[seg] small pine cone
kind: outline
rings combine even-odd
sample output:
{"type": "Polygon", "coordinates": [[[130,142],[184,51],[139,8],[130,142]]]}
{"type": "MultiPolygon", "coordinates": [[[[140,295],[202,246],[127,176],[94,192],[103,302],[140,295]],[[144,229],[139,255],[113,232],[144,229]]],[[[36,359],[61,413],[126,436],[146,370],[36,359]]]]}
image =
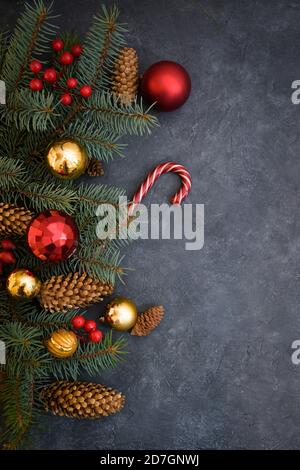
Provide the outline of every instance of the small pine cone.
{"type": "Polygon", "coordinates": [[[103,165],[101,161],[95,159],[91,159],[89,162],[86,172],[87,175],[92,177],[103,176],[104,174],[104,170],[103,165]]]}
{"type": "Polygon", "coordinates": [[[27,210],[23,207],[19,207],[13,204],[4,203],[0,203],[0,235],[8,235],[12,234],[17,235],[24,235],[34,215],[34,214],[27,210]]]}
{"type": "Polygon", "coordinates": [[[135,325],[131,331],[131,335],[138,336],[147,336],[158,326],[162,319],[164,315],[164,306],[155,306],[150,308],[142,314],[138,316],[138,319],[135,325]]]}
{"type": "Polygon", "coordinates": [[[86,418],[94,419],[118,412],[123,408],[125,400],[124,395],[116,390],[97,384],[86,382],[80,382],[58,381],[44,388],[41,393],[41,397],[46,411],[50,411],[55,415],[81,419],[86,418]]]}
{"type": "Polygon", "coordinates": [[[67,276],[63,275],[53,276],[41,285],[42,287],[40,293],[40,302],[43,308],[51,312],[65,312],[71,309],[84,307],[102,300],[104,296],[109,295],[113,292],[113,286],[98,280],[94,280],[85,273],[81,274],[76,272],[74,273],[69,273],[67,276]]]}
{"type": "Polygon", "coordinates": [[[126,47],[121,50],[121,51],[115,63],[112,82],[112,90],[115,95],[120,98],[121,102],[125,104],[130,104],[135,98],[137,94],[139,77],[138,74],[138,59],[137,54],[135,49],[126,47]]]}

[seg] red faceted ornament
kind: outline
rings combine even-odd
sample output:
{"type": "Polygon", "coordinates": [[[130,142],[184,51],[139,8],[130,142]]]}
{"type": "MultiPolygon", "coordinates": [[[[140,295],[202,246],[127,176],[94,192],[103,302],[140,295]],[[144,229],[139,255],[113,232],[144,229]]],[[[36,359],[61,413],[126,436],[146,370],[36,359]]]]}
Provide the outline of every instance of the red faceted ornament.
{"type": "Polygon", "coordinates": [[[189,97],[191,89],[191,79],[184,67],[177,63],[172,61],[161,61],[152,65],[143,75],[141,86],[141,92],[144,99],[151,103],[156,102],[157,107],[162,111],[172,111],[183,105],[189,97]]]}
{"type": "Polygon", "coordinates": [[[29,227],[27,234],[27,242],[34,255],[43,261],[58,262],[67,259],[75,250],[78,244],[79,233],[75,222],[72,217],[60,211],[54,210],[49,210],[41,213],[36,217],[34,218],[29,227]]]}

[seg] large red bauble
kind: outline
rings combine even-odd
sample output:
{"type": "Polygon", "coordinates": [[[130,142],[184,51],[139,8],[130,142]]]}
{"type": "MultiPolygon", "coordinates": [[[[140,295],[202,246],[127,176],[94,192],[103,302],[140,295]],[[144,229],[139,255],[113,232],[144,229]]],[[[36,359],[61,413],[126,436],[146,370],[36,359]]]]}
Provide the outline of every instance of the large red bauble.
{"type": "Polygon", "coordinates": [[[184,67],[177,63],[172,61],[161,61],[151,65],[144,74],[142,79],[141,88],[142,95],[145,100],[149,102],[155,102],[158,108],[163,111],[172,111],[183,105],[188,98],[191,90],[191,79],[184,67]]]}
{"type": "Polygon", "coordinates": [[[27,234],[27,242],[34,255],[43,261],[58,262],[67,259],[75,250],[78,244],[79,233],[75,222],[72,217],[60,211],[54,210],[49,210],[41,213],[30,223],[27,234]]]}

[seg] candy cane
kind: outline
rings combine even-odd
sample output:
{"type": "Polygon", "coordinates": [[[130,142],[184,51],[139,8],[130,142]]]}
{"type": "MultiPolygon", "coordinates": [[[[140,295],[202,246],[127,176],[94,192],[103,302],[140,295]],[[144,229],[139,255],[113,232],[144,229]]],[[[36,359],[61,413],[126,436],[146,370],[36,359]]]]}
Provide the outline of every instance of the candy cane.
{"type": "Polygon", "coordinates": [[[167,162],[157,166],[147,177],[133,197],[128,210],[129,215],[131,215],[136,207],[142,200],[148,192],[152,187],[155,182],[161,175],[165,173],[172,172],[178,173],[181,179],[182,183],[181,187],[177,193],[170,199],[171,204],[180,204],[183,200],[189,193],[191,189],[191,176],[184,166],[181,165],[174,162],[167,162]]]}

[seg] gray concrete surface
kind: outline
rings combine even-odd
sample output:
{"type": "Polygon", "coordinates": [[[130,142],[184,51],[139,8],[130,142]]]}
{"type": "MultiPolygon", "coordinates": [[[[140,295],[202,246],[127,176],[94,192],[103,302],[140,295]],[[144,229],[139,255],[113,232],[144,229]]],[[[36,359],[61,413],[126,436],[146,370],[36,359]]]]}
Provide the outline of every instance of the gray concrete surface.
{"type": "MultiPolygon", "coordinates": [[[[205,204],[205,247],[199,252],[186,252],[182,241],[138,241],[126,251],[125,265],[136,269],[127,276],[126,286],[118,285],[117,293],[132,297],[141,309],[152,304],[164,303],[167,313],[160,327],[148,339],[128,338],[129,354],[126,363],[114,371],[99,375],[98,381],[117,387],[127,395],[127,403],[123,412],[100,422],[83,422],[45,417],[34,433],[32,446],[37,449],[254,449],[294,449],[300,446],[300,368],[291,363],[291,342],[300,337],[300,288],[299,149],[300,107],[291,103],[291,82],[300,78],[300,2],[295,0],[167,0],[107,0],[106,4],[117,4],[122,10],[122,19],[129,24],[128,43],[138,49],[141,71],[157,60],[168,59],[180,62],[191,73],[193,88],[189,102],[180,110],[159,115],[161,126],[150,136],[129,139],[127,158],[110,164],[101,182],[123,186],[131,196],[149,170],[159,162],[171,159],[186,165],[193,175],[193,189],[188,202],[205,204]]],[[[100,2],[92,0],[55,2],[57,11],[62,14],[61,25],[84,33],[100,2]]],[[[147,202],[164,203],[179,184],[176,176],[165,176],[149,195],[147,202]]],[[[13,24],[24,1],[0,0],[0,24],[5,27],[13,24]]],[[[94,315],[104,308],[99,306],[93,309],[94,315]]]]}

